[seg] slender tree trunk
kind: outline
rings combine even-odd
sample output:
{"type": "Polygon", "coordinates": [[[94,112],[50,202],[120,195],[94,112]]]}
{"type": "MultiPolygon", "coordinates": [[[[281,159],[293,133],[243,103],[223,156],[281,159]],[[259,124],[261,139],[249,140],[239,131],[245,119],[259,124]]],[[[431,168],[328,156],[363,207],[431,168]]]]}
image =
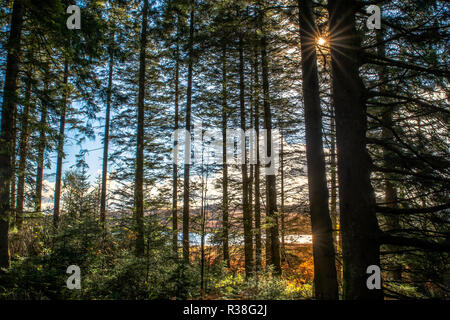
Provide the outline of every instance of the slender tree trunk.
{"type": "Polygon", "coordinates": [[[19,154],[20,158],[19,162],[17,194],[16,217],[16,223],[19,230],[21,230],[23,225],[24,194],[25,183],[26,169],[26,164],[28,152],[28,141],[30,133],[28,123],[28,119],[30,115],[31,95],[32,82],[31,75],[27,76],[26,84],[25,103],[21,121],[21,135],[19,145],[19,154]]]}
{"type": "MultiPolygon", "coordinates": [[[[271,237],[270,218],[268,214],[267,199],[266,197],[265,212],[265,241],[265,262],[266,268],[270,266],[272,264],[271,251],[272,253],[271,237]]],[[[267,197],[267,190],[265,194],[267,197]]],[[[266,183],[267,185],[267,180],[266,183]]]]}
{"type": "MultiPolygon", "coordinates": [[[[107,185],[108,162],[109,146],[110,117],[112,96],[112,85],[113,77],[114,61],[113,44],[111,44],[109,50],[110,50],[109,65],[108,84],[106,104],[105,126],[104,131],[104,142],[103,157],[102,180],[101,192],[100,209],[100,220],[103,227],[105,228],[106,212],[107,185]]],[[[114,32],[112,35],[112,42],[114,42],[114,32]]]]}
{"type": "Polygon", "coordinates": [[[13,125],[16,106],[16,100],[17,80],[21,48],[20,43],[23,21],[23,17],[25,8],[22,0],[15,0],[13,7],[8,48],[3,96],[3,106],[1,116],[1,128],[0,139],[1,143],[0,160],[0,267],[9,267],[9,252],[8,241],[10,206],[10,185],[12,178],[12,157],[14,145],[14,138],[13,125]]]}
{"type": "Polygon", "coordinates": [[[205,258],[205,204],[206,192],[205,188],[204,169],[204,155],[203,136],[202,132],[202,147],[201,181],[201,268],[200,273],[201,277],[200,292],[202,299],[204,295],[204,280],[205,258]]]}
{"type": "Polygon", "coordinates": [[[367,278],[366,270],[369,265],[380,265],[379,246],[379,236],[380,232],[374,208],[375,204],[374,192],[370,182],[370,159],[366,149],[366,134],[367,124],[365,99],[364,94],[365,88],[359,76],[358,69],[361,63],[359,59],[361,47],[355,27],[355,15],[358,5],[358,1],[337,0],[328,2],[332,76],[332,96],[335,106],[336,128],[336,137],[338,156],[339,197],[343,258],[343,289],[344,299],[383,299],[383,290],[369,290],[366,284],[367,278]]]}
{"type": "MultiPolygon", "coordinates": [[[[266,174],[266,214],[268,221],[268,229],[270,245],[270,262],[274,269],[275,274],[280,275],[281,273],[280,248],[279,233],[276,197],[276,183],[275,174],[266,174]]],[[[269,76],[267,50],[267,38],[263,30],[261,40],[262,77],[263,81],[263,96],[264,118],[264,127],[267,131],[266,155],[270,158],[272,147],[272,117],[270,108],[269,85],[269,76]]],[[[275,164],[267,164],[266,166],[268,167],[275,164]]]]}
{"type": "Polygon", "coordinates": [[[262,251],[261,228],[261,211],[260,196],[261,198],[260,189],[260,173],[259,140],[259,94],[259,77],[258,64],[259,60],[258,51],[255,47],[254,58],[254,126],[256,135],[255,139],[256,155],[256,163],[254,167],[254,183],[255,203],[254,207],[255,217],[255,262],[256,270],[261,270],[262,264],[262,251]]]}
{"type": "Polygon", "coordinates": [[[11,157],[11,175],[12,177],[10,185],[11,185],[10,198],[10,211],[13,216],[17,215],[16,206],[16,199],[17,187],[16,183],[17,175],[16,161],[17,155],[17,115],[18,117],[17,106],[14,111],[13,121],[12,128],[13,141],[12,145],[13,145],[11,157]]]}
{"type": "Polygon", "coordinates": [[[203,298],[205,291],[205,216],[205,212],[203,194],[203,189],[202,192],[202,196],[201,221],[201,271],[201,280],[200,293],[202,298],[203,298]]]}
{"type": "Polygon", "coordinates": [[[302,61],[303,89],[305,116],[306,146],[309,195],[309,201],[313,239],[314,275],[314,286],[316,299],[338,299],[338,290],[331,222],[328,205],[328,191],[325,170],[325,159],[322,141],[322,123],[317,66],[317,61],[315,49],[315,37],[317,33],[313,14],[312,1],[308,0],[298,0],[300,26],[301,34],[300,34],[302,61]]]}
{"type": "MultiPolygon", "coordinates": [[[[188,51],[188,78],[187,91],[186,114],[186,131],[190,133],[191,129],[191,115],[192,93],[192,84],[193,62],[193,48],[194,26],[194,14],[195,0],[192,0],[190,16],[190,25],[188,51]]],[[[189,263],[189,253],[190,249],[189,238],[189,200],[190,192],[189,188],[190,172],[190,164],[185,162],[184,167],[184,183],[183,206],[183,258],[186,263],[189,263]]],[[[186,157],[190,156],[190,149],[185,151],[189,153],[186,157]]]]}
{"type": "Polygon", "coordinates": [[[286,257],[285,246],[285,218],[284,205],[285,201],[284,186],[284,154],[283,139],[283,135],[280,135],[280,175],[281,189],[280,198],[281,204],[280,209],[281,229],[280,227],[281,239],[281,257],[282,261],[285,261],[286,257]]]}
{"type": "Polygon", "coordinates": [[[63,96],[61,108],[61,113],[59,133],[58,146],[56,176],[55,186],[54,203],[54,208],[53,223],[55,228],[57,228],[59,223],[60,217],[60,208],[61,190],[62,168],[64,153],[65,128],[66,120],[66,114],[68,94],[68,82],[69,70],[68,61],[66,57],[64,63],[63,86],[63,96]]]}
{"type": "MultiPolygon", "coordinates": [[[[177,161],[173,161],[173,174],[172,197],[172,244],[173,250],[175,255],[178,256],[178,214],[177,210],[178,188],[178,168],[177,161]]],[[[175,62],[175,108],[174,129],[177,133],[179,126],[179,58],[179,18],[177,15],[177,37],[176,41],[175,62]]],[[[174,150],[178,144],[178,135],[174,142],[174,150]]]]}
{"type": "Polygon", "coordinates": [[[135,183],[135,214],[137,231],[136,248],[136,256],[143,256],[145,252],[144,229],[144,158],[144,122],[145,100],[145,82],[146,60],[147,34],[148,1],[149,0],[144,0],[142,15],[142,26],[140,44],[140,50],[139,83],[138,104],[137,117],[138,121],[137,132],[136,170],[135,183]]]}
{"type": "MultiPolygon", "coordinates": [[[[249,167],[250,171],[249,173],[248,186],[248,190],[249,208],[250,216],[252,217],[251,221],[250,230],[250,235],[252,239],[252,257],[253,259],[254,244],[253,233],[254,235],[253,222],[253,216],[254,218],[253,210],[254,206],[253,205],[253,191],[254,171],[254,166],[252,163],[249,167]]],[[[252,264],[254,272],[255,270],[255,261],[256,260],[252,259],[252,264]]],[[[251,124],[249,128],[252,128],[251,124]]],[[[250,116],[252,117],[252,113],[250,116]]]]}
{"type": "Polygon", "coordinates": [[[226,147],[227,137],[227,116],[228,112],[227,101],[227,78],[226,55],[226,44],[224,40],[222,50],[222,167],[222,174],[223,172],[222,181],[222,189],[223,193],[222,202],[222,209],[223,231],[223,258],[225,263],[228,268],[230,267],[229,244],[228,234],[229,230],[228,219],[228,180],[227,151],[226,147]]]}
{"type": "Polygon", "coordinates": [[[10,211],[13,216],[17,216],[16,201],[17,187],[16,183],[17,177],[17,166],[16,162],[17,158],[17,137],[18,133],[17,126],[18,111],[16,106],[14,112],[12,128],[13,141],[13,145],[11,157],[11,171],[12,179],[10,185],[11,185],[10,200],[10,211]]]}
{"type": "MultiPolygon", "coordinates": [[[[249,214],[251,218],[250,225],[250,235],[252,242],[252,263],[253,271],[256,271],[255,265],[255,261],[253,258],[254,251],[253,245],[254,241],[253,237],[254,233],[253,222],[253,208],[254,210],[253,201],[253,192],[254,170],[254,163],[255,159],[254,154],[256,144],[255,139],[254,131],[250,131],[249,140],[249,168],[250,170],[248,182],[248,206],[249,214]]],[[[249,128],[254,129],[254,113],[253,90],[253,64],[250,59],[250,65],[251,63],[249,79],[250,81],[249,94],[249,105],[250,109],[249,122],[249,128]]]]}
{"type": "Polygon", "coordinates": [[[340,285],[342,280],[342,271],[341,246],[340,227],[338,224],[337,197],[337,176],[336,151],[335,128],[334,103],[331,103],[330,131],[330,185],[331,192],[330,199],[330,215],[332,224],[334,244],[335,245],[336,261],[336,270],[338,282],[338,285],[340,285]]]}
{"type": "Polygon", "coordinates": [[[41,116],[39,128],[40,133],[39,134],[38,150],[37,167],[36,181],[35,200],[34,199],[35,204],[34,208],[36,212],[41,212],[43,180],[44,162],[46,142],[47,111],[47,105],[48,101],[47,97],[48,93],[48,84],[49,80],[46,74],[44,81],[44,90],[46,98],[42,99],[41,104],[41,116]]]}
{"type": "MultiPolygon", "coordinates": [[[[337,181],[336,176],[337,172],[336,167],[336,152],[335,131],[335,127],[334,112],[333,110],[330,119],[330,170],[331,178],[330,185],[331,183],[330,208],[330,213],[332,224],[333,230],[337,229],[337,181]]],[[[338,237],[337,236],[337,230],[335,235],[334,238],[338,237]]],[[[333,109],[333,107],[330,108],[333,109]]]]}
{"type": "Polygon", "coordinates": [[[239,89],[240,105],[240,124],[242,132],[243,132],[241,138],[243,163],[241,163],[242,182],[243,190],[243,213],[244,235],[244,249],[245,271],[247,277],[249,277],[253,270],[253,256],[252,233],[251,234],[252,226],[252,220],[251,213],[249,209],[249,200],[248,196],[249,192],[248,187],[248,172],[247,154],[245,144],[245,132],[246,128],[245,119],[245,101],[244,56],[244,52],[242,35],[240,32],[239,37],[239,89]]]}

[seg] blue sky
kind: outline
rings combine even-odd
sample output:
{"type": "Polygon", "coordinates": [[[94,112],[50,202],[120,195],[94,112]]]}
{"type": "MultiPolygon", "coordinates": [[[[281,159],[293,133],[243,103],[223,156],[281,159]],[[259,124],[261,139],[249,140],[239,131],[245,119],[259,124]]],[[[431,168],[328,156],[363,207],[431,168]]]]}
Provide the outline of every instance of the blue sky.
{"type": "MultiPolygon", "coordinates": [[[[89,167],[88,172],[90,182],[94,182],[98,175],[98,171],[102,169],[103,150],[102,137],[99,133],[103,132],[104,118],[100,121],[95,121],[95,139],[93,140],[86,139],[80,146],[75,136],[76,132],[66,127],[66,131],[65,132],[66,136],[64,148],[65,156],[63,163],[63,177],[65,171],[70,170],[71,166],[76,165],[76,156],[80,151],[81,148],[90,150],[85,156],[85,160],[89,167]]],[[[56,162],[57,151],[55,151],[50,154],[51,164],[51,168],[44,171],[45,179],[51,182],[55,182],[56,162]]],[[[99,114],[103,114],[103,110],[101,110],[99,114]]]]}

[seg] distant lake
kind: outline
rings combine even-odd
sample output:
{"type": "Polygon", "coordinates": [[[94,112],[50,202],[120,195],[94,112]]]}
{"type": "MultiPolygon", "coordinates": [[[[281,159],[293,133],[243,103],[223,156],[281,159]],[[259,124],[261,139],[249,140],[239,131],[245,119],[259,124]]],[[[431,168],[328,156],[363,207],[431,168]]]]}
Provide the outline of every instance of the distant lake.
{"type": "MultiPolygon", "coordinates": [[[[302,234],[304,235],[285,235],[285,244],[312,244],[312,235],[308,235],[302,234]]],[[[201,245],[201,235],[197,233],[190,233],[189,235],[190,245],[201,245]]],[[[229,243],[233,245],[243,245],[244,241],[243,236],[239,236],[237,237],[230,237],[229,243]]],[[[212,238],[212,234],[208,232],[205,236],[205,245],[212,245],[215,244],[211,242],[212,238]]],[[[182,233],[178,233],[178,240],[181,244],[182,238],[182,233]]],[[[262,240],[265,240],[265,235],[262,235],[262,240]]],[[[280,241],[281,243],[281,236],[280,241]]]]}

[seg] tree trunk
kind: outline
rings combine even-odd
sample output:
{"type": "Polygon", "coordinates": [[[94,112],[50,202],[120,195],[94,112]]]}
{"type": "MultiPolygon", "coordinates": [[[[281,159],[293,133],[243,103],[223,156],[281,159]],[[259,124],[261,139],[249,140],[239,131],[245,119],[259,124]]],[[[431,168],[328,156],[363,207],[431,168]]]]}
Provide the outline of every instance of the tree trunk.
{"type": "Polygon", "coordinates": [[[228,234],[229,230],[228,219],[228,172],[226,148],[227,134],[227,116],[228,112],[227,101],[227,79],[226,56],[226,44],[224,40],[222,51],[222,167],[223,171],[222,180],[222,189],[223,193],[222,202],[223,235],[223,258],[225,263],[228,268],[230,267],[229,244],[228,234]]]}
{"type": "MultiPolygon", "coordinates": [[[[190,133],[191,129],[191,115],[192,93],[192,84],[193,62],[193,47],[194,25],[194,14],[195,0],[192,0],[190,16],[190,25],[188,51],[188,78],[187,91],[186,114],[186,131],[190,133]]],[[[189,188],[190,172],[190,164],[185,162],[184,167],[184,183],[183,206],[183,258],[186,263],[189,263],[189,251],[190,247],[189,240],[189,198],[190,192],[189,188]]],[[[184,158],[187,159],[190,155],[190,147],[187,151],[189,154],[184,158]]]]}
{"type": "MultiPolygon", "coordinates": [[[[112,83],[113,77],[114,61],[113,44],[111,44],[109,49],[110,53],[109,62],[108,87],[107,91],[106,110],[105,120],[104,139],[103,159],[102,176],[101,196],[100,211],[100,219],[101,223],[104,228],[106,227],[105,223],[106,217],[106,208],[107,186],[108,159],[109,140],[110,122],[111,102],[112,98],[112,83]]],[[[112,35],[112,42],[114,42],[114,32],[112,35]]]]}
{"type": "Polygon", "coordinates": [[[56,177],[55,184],[54,205],[54,209],[53,222],[55,229],[58,227],[60,215],[61,184],[62,174],[62,165],[64,153],[65,128],[66,118],[66,114],[68,94],[68,74],[69,72],[68,61],[66,57],[64,63],[63,86],[63,99],[61,107],[61,111],[60,126],[59,131],[57,160],[56,177]]]}
{"type": "MultiPolygon", "coordinates": [[[[177,209],[178,187],[178,168],[177,161],[173,161],[173,174],[172,197],[172,244],[173,250],[175,255],[178,256],[178,214],[177,209]]],[[[176,41],[175,64],[175,108],[174,129],[176,133],[179,126],[179,58],[179,18],[177,15],[177,37],[176,41]]],[[[178,144],[178,135],[174,142],[174,150],[178,144]]]]}
{"type": "Polygon", "coordinates": [[[10,185],[12,177],[12,159],[14,135],[13,128],[14,116],[16,108],[16,100],[17,80],[21,48],[20,43],[23,21],[23,17],[25,8],[22,0],[15,0],[13,7],[8,48],[3,96],[3,106],[1,116],[1,128],[0,139],[2,143],[0,155],[0,267],[9,267],[9,261],[8,234],[9,230],[10,200],[10,185]]]}
{"type": "MultiPolygon", "coordinates": [[[[280,247],[279,233],[276,198],[276,183],[275,174],[266,174],[266,214],[268,221],[268,229],[270,245],[270,262],[274,269],[274,274],[281,275],[280,247]]],[[[264,118],[264,127],[267,131],[266,156],[271,157],[272,133],[272,117],[270,107],[268,64],[266,36],[263,30],[261,40],[262,77],[263,81],[263,96],[264,118]]],[[[268,164],[265,166],[269,166],[272,164],[268,164]]]]}
{"type": "Polygon", "coordinates": [[[337,242],[337,181],[336,176],[337,172],[336,167],[336,151],[335,132],[335,128],[334,109],[332,105],[331,109],[333,110],[330,119],[330,176],[331,174],[330,180],[331,188],[330,186],[331,191],[330,200],[330,214],[332,223],[332,227],[336,234],[334,237],[337,242]]]}
{"type": "MultiPolygon", "coordinates": [[[[266,268],[270,266],[272,264],[271,261],[272,261],[271,254],[272,249],[271,248],[271,233],[270,235],[271,230],[269,226],[270,226],[270,219],[268,213],[267,200],[266,198],[265,211],[265,241],[265,260],[266,268]]],[[[266,191],[266,195],[267,197],[267,193],[266,191]]]]}
{"type": "Polygon", "coordinates": [[[200,295],[202,299],[204,295],[204,281],[205,259],[205,234],[206,212],[205,204],[206,198],[206,190],[204,172],[204,155],[203,136],[203,132],[201,137],[202,144],[201,148],[202,150],[201,179],[201,249],[200,247],[201,253],[201,264],[200,273],[201,277],[200,290],[200,295]]]}
{"type": "Polygon", "coordinates": [[[36,186],[35,195],[34,204],[35,202],[34,210],[37,212],[41,212],[43,180],[44,162],[46,142],[47,111],[47,105],[48,101],[47,97],[48,93],[48,84],[49,80],[46,74],[44,81],[44,90],[45,98],[41,102],[41,117],[39,127],[39,131],[38,154],[37,163],[36,186]]]}
{"type": "MultiPolygon", "coordinates": [[[[249,141],[249,167],[248,192],[248,204],[249,216],[251,217],[250,226],[250,235],[252,242],[252,263],[253,271],[256,271],[255,265],[255,261],[253,259],[253,245],[254,241],[253,237],[254,233],[253,222],[253,193],[254,171],[254,153],[256,144],[254,140],[255,139],[254,132],[250,130],[249,141]]],[[[250,60],[251,67],[250,68],[249,82],[250,80],[249,95],[249,105],[250,109],[249,120],[249,128],[254,129],[254,113],[253,90],[253,64],[250,60]]]]}
{"type": "Polygon", "coordinates": [[[14,110],[12,129],[13,140],[12,145],[13,145],[11,157],[11,174],[12,178],[10,184],[11,188],[10,195],[10,211],[13,216],[17,215],[16,214],[16,199],[17,187],[16,183],[17,173],[16,163],[17,153],[17,119],[18,113],[16,107],[14,110]]]}
{"type": "Polygon", "coordinates": [[[243,213],[244,235],[244,251],[245,271],[246,277],[250,276],[253,269],[253,256],[252,233],[252,220],[251,213],[249,209],[249,200],[248,196],[249,192],[248,187],[248,181],[247,154],[245,144],[245,132],[246,128],[245,119],[245,101],[244,56],[244,52],[242,35],[240,32],[239,37],[239,89],[240,107],[240,125],[242,132],[241,138],[243,163],[241,163],[241,167],[243,192],[243,213]]]}
{"type": "Polygon", "coordinates": [[[24,194],[25,185],[26,167],[26,163],[28,152],[28,141],[30,133],[28,123],[28,119],[30,115],[31,94],[32,82],[31,75],[28,73],[26,83],[25,103],[21,121],[21,135],[19,145],[19,154],[20,158],[19,162],[17,194],[16,217],[16,223],[19,230],[21,230],[23,225],[24,194]]]}
{"type": "Polygon", "coordinates": [[[337,198],[337,170],[336,157],[335,124],[334,108],[334,104],[332,101],[331,105],[330,126],[330,184],[331,184],[330,188],[331,192],[330,199],[330,214],[333,232],[333,238],[335,247],[336,261],[336,270],[338,282],[338,285],[341,284],[342,278],[342,267],[341,250],[341,246],[340,227],[338,223],[337,198]]]}
{"type": "Polygon", "coordinates": [[[284,186],[284,154],[283,139],[283,135],[280,135],[280,181],[281,185],[280,200],[281,204],[280,209],[280,213],[281,225],[280,229],[281,237],[281,258],[283,262],[284,262],[286,258],[285,245],[285,218],[284,205],[285,201],[284,186]]]}
{"type": "Polygon", "coordinates": [[[255,140],[256,144],[256,162],[254,172],[254,190],[255,203],[254,207],[255,217],[255,262],[256,270],[261,270],[262,264],[262,251],[261,228],[261,211],[260,196],[261,198],[260,189],[260,168],[259,145],[259,100],[259,78],[258,63],[259,59],[258,55],[258,51],[259,50],[255,49],[254,66],[254,126],[256,134],[255,140]]]}
{"type": "Polygon", "coordinates": [[[383,290],[368,290],[366,283],[367,277],[366,270],[369,265],[380,265],[379,248],[379,236],[380,232],[374,208],[375,202],[374,192],[370,182],[370,159],[366,149],[366,132],[367,126],[364,84],[359,76],[358,69],[361,64],[359,59],[361,48],[355,27],[355,15],[358,5],[358,1],[351,1],[335,0],[328,3],[331,56],[332,78],[332,96],[335,106],[336,130],[336,137],[338,156],[339,199],[343,257],[343,289],[344,299],[383,299],[383,290]]]}
{"type": "Polygon", "coordinates": [[[313,15],[312,0],[298,0],[299,12],[302,65],[305,124],[305,132],[310,211],[313,240],[314,278],[315,299],[338,299],[338,290],[331,222],[328,205],[328,191],[325,170],[325,159],[322,141],[322,119],[321,112],[315,43],[317,32],[313,15]]]}
{"type": "Polygon", "coordinates": [[[144,0],[142,15],[142,26],[140,44],[140,49],[139,84],[137,120],[137,143],[136,160],[135,193],[135,214],[137,231],[136,248],[136,256],[143,256],[145,252],[144,229],[144,166],[144,120],[145,98],[145,82],[146,60],[147,34],[148,1],[149,0],[144,0]]]}

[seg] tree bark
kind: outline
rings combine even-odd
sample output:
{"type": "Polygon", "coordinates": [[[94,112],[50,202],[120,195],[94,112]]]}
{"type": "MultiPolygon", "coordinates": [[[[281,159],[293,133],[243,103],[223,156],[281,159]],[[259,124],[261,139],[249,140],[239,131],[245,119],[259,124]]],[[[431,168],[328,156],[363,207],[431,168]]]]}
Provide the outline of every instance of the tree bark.
{"type": "Polygon", "coordinates": [[[145,102],[145,82],[146,60],[147,34],[148,1],[149,0],[144,0],[142,15],[142,26],[140,44],[140,49],[139,84],[137,120],[137,139],[136,162],[135,189],[135,213],[137,233],[136,246],[136,256],[143,256],[145,252],[144,227],[144,164],[144,124],[145,102]]]}
{"type": "Polygon", "coordinates": [[[17,80],[20,58],[21,47],[20,42],[25,8],[22,0],[14,0],[8,45],[8,50],[5,75],[5,81],[3,95],[3,105],[1,117],[1,128],[0,139],[1,143],[0,160],[0,267],[9,267],[9,253],[8,240],[10,207],[10,185],[12,177],[12,157],[14,145],[13,144],[14,139],[13,124],[16,107],[16,100],[17,80]]]}
{"type": "Polygon", "coordinates": [[[332,96],[335,106],[336,128],[336,137],[338,156],[339,199],[343,257],[343,289],[344,299],[383,299],[383,290],[369,290],[366,285],[367,276],[366,271],[369,265],[380,265],[379,248],[379,236],[380,232],[374,208],[375,204],[374,192],[370,182],[370,159],[366,149],[366,132],[367,126],[364,84],[359,76],[358,69],[361,64],[360,58],[361,48],[355,26],[355,15],[358,5],[357,1],[336,0],[328,2],[331,56],[332,78],[332,96]]]}
{"type": "Polygon", "coordinates": [[[304,107],[305,117],[306,147],[310,213],[313,238],[314,278],[315,299],[338,299],[338,290],[331,222],[328,205],[328,191],[325,170],[325,159],[322,141],[322,122],[317,65],[315,46],[317,32],[313,15],[312,0],[298,0],[299,11],[302,64],[304,107]]]}

